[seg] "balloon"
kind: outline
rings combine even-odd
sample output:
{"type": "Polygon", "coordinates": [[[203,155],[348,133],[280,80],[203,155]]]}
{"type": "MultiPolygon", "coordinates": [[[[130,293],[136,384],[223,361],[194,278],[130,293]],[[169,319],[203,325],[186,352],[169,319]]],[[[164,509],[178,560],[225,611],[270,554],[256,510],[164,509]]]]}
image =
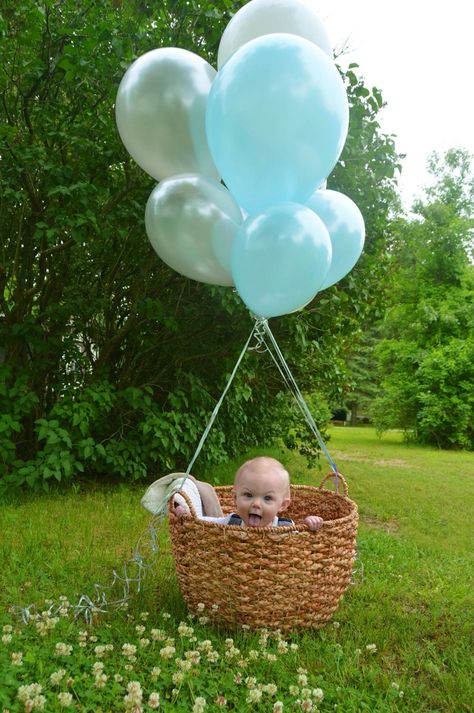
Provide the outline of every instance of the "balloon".
{"type": "Polygon", "coordinates": [[[305,206],[287,202],[270,207],[265,211],[246,220],[238,230],[232,250],[232,272],[236,287],[243,301],[254,314],[268,318],[292,312],[306,305],[317,293],[329,268],[331,257],[331,245],[329,235],[324,225],[314,212],[305,206]]]}
{"type": "Polygon", "coordinates": [[[364,245],[365,235],[365,229],[364,220],[358,207],[350,198],[339,192],[331,190],[317,190],[306,204],[310,208],[321,218],[329,233],[332,245],[332,259],[330,268],[320,289],[324,289],[336,283],[353,268],[360,256],[364,245]]]}
{"type": "Polygon", "coordinates": [[[251,215],[270,205],[286,201],[305,203],[333,168],[343,147],[348,128],[348,101],[342,80],[334,64],[320,48],[303,38],[288,34],[271,34],[252,40],[235,52],[218,73],[210,91],[206,116],[206,128],[209,147],[215,163],[224,181],[240,205],[251,215]]]}
{"type": "Polygon", "coordinates": [[[221,265],[215,251],[215,246],[219,250],[221,241],[225,243],[223,253],[230,251],[227,243],[232,240],[242,220],[240,210],[227,189],[217,182],[198,175],[181,175],[165,179],[153,190],[146,205],[145,218],[146,232],[153,247],[161,259],[178,272],[197,281],[219,285],[233,285],[233,280],[230,271],[221,265]]]}
{"type": "Polygon", "coordinates": [[[218,174],[210,155],[205,134],[205,113],[208,94],[216,72],[204,59],[189,51],[177,48],[160,48],[146,53],[140,57],[129,67],[120,83],[116,100],[116,118],[118,130],[125,147],[138,164],[149,174],[158,180],[181,173],[198,173],[218,179],[218,174]]]}
{"type": "Polygon", "coordinates": [[[220,69],[229,57],[245,43],[257,37],[272,33],[288,33],[304,37],[318,46],[332,59],[333,53],[330,39],[324,26],[315,9],[315,3],[311,0],[251,0],[235,14],[225,29],[220,42],[218,53],[218,68],[220,69]]]}

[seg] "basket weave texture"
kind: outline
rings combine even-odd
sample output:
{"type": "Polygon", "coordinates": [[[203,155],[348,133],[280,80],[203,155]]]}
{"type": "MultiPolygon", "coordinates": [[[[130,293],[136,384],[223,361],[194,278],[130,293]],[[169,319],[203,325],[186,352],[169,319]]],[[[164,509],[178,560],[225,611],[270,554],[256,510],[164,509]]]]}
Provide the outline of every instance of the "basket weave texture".
{"type": "MultiPolygon", "coordinates": [[[[176,517],[170,504],[169,525],[176,571],[182,594],[191,612],[198,612],[198,604],[204,604],[206,614],[215,621],[232,627],[244,624],[252,628],[274,628],[289,630],[307,627],[319,628],[332,616],[351,579],[358,520],[357,506],[348,496],[347,484],[343,476],[338,476],[344,490],[344,495],[323,488],[324,482],[335,474],[330,473],[318,487],[291,485],[291,505],[283,514],[293,519],[296,525],[288,527],[247,528],[209,523],[198,520],[185,494],[181,493],[190,506],[191,516],[176,517]],[[325,520],[320,531],[310,531],[302,521],[307,515],[319,515],[325,520]]],[[[234,504],[231,486],[215,488],[225,515],[233,511],[234,504]]]]}

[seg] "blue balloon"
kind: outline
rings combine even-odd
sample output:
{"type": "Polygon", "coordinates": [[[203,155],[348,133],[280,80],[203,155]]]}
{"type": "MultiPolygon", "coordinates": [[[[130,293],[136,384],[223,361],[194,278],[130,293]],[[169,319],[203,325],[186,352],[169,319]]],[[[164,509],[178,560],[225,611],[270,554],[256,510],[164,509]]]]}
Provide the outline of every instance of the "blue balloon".
{"type": "Polygon", "coordinates": [[[232,274],[237,290],[245,304],[255,315],[267,318],[290,313],[305,306],[316,295],[328,271],[331,259],[331,244],[327,229],[313,211],[302,205],[286,202],[271,207],[257,215],[249,218],[241,225],[235,237],[232,250],[232,274]]]}
{"type": "Polygon", "coordinates": [[[362,253],[365,239],[365,226],[363,217],[357,205],[347,196],[339,192],[331,190],[317,190],[306,204],[310,208],[321,218],[329,233],[332,246],[332,261],[328,272],[320,289],[324,289],[334,284],[344,277],[354,266],[362,253]]]}
{"type": "Polygon", "coordinates": [[[305,203],[335,166],[343,147],[348,129],[348,101],[343,82],[333,62],[318,46],[306,39],[290,34],[276,33],[251,40],[234,53],[217,74],[210,91],[206,113],[206,133],[212,157],[225,183],[240,205],[251,215],[271,205],[286,201],[305,203]]]}

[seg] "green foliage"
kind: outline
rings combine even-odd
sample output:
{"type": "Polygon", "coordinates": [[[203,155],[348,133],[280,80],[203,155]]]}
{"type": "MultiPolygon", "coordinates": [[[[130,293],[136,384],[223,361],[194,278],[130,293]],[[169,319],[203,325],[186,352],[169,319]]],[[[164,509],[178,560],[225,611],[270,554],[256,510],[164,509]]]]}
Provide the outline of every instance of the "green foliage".
{"type": "MultiPolygon", "coordinates": [[[[350,497],[358,503],[360,517],[355,575],[333,619],[323,629],[279,636],[245,631],[231,631],[189,619],[177,586],[166,530],[160,531],[158,563],[149,569],[139,593],[134,592],[127,610],[98,615],[90,627],[71,613],[82,592],[94,597],[94,582],[106,584],[129,556],[132,546],[151,523],[139,502],[144,487],[126,483],[121,487],[79,486],[64,493],[17,493],[0,510],[0,710],[23,713],[26,707],[17,697],[20,685],[40,684],[46,700],[44,711],[59,712],[59,692],[72,694],[71,712],[124,711],[128,682],[139,680],[146,712],[150,692],[160,692],[161,710],[193,712],[193,695],[207,698],[206,711],[218,711],[217,695],[227,698],[226,710],[271,712],[275,701],[282,700],[285,711],[299,712],[302,689],[322,689],[323,699],[315,706],[321,713],[375,711],[382,713],[421,713],[468,711],[473,699],[472,660],[472,619],[465,615],[473,606],[471,513],[474,491],[472,477],[474,454],[403,444],[400,433],[390,433],[379,439],[371,428],[338,428],[330,430],[341,470],[347,477],[350,497]],[[278,689],[274,697],[266,687],[259,702],[247,702],[253,676],[262,687],[274,682],[278,689]],[[7,611],[9,605],[31,606],[32,619],[27,627],[7,611]],[[191,650],[202,655],[179,681],[179,661],[191,650]],[[167,637],[174,639],[175,654],[170,659],[160,655],[167,637]],[[132,662],[121,652],[125,642],[137,647],[132,662]],[[69,655],[56,652],[58,642],[73,647],[69,655]],[[206,640],[219,655],[208,660],[206,640]],[[230,653],[230,637],[240,654],[230,653]],[[62,668],[66,675],[49,677],[62,668]],[[106,679],[100,678],[101,662],[106,679]]],[[[304,460],[299,454],[275,449],[270,453],[283,461],[295,482],[309,482],[304,460]]],[[[243,453],[230,463],[216,468],[224,480],[231,481],[236,468],[248,455],[243,453]]]]}
{"type": "MultiPolygon", "coordinates": [[[[5,0],[1,13],[2,58],[0,68],[0,90],[5,120],[0,128],[0,217],[3,235],[0,250],[0,336],[7,393],[22,389],[27,401],[15,406],[6,399],[2,413],[0,479],[11,484],[37,486],[86,474],[137,478],[157,469],[182,468],[250,331],[251,318],[233,290],[200,284],[181,277],[157,258],[146,238],[142,214],[153,183],[133,162],[118,139],[112,106],[123,73],[135,58],[158,46],[179,46],[195,51],[214,63],[220,35],[239,2],[208,2],[117,3],[113,0],[45,2],[5,0]]],[[[351,106],[351,131],[341,164],[336,167],[329,185],[346,193],[359,203],[368,223],[367,251],[356,270],[337,286],[320,294],[304,312],[275,321],[274,329],[302,390],[340,393],[344,388],[344,372],[340,366],[346,343],[351,340],[361,320],[383,309],[378,284],[387,265],[380,258],[389,235],[387,218],[396,201],[394,172],[399,161],[392,140],[382,135],[376,117],[382,103],[378,90],[366,91],[353,67],[346,78],[351,106]]],[[[251,357],[230,391],[205,453],[217,461],[240,449],[287,432],[286,414],[275,411],[283,387],[264,360],[251,357]]]]}
{"type": "Polygon", "coordinates": [[[412,439],[446,448],[474,448],[474,434],[472,425],[474,417],[474,371],[472,365],[474,338],[474,271],[469,259],[473,243],[474,217],[472,213],[474,183],[470,171],[468,154],[458,151],[449,151],[443,165],[435,155],[431,164],[438,182],[427,192],[427,201],[414,206],[421,219],[410,222],[400,221],[395,234],[391,283],[392,303],[384,325],[385,338],[379,346],[379,358],[382,378],[382,393],[376,405],[378,427],[382,430],[391,427],[403,428],[412,439]]]}

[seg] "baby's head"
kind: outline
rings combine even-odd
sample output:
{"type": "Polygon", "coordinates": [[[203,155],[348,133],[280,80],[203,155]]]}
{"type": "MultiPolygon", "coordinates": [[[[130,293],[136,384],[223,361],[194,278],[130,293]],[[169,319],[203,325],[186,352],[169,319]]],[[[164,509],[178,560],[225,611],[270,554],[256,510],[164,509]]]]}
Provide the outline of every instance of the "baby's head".
{"type": "Polygon", "coordinates": [[[274,458],[261,456],[254,458],[244,463],[237,471],[234,483],[234,492],[236,511],[246,526],[255,527],[264,527],[271,525],[277,513],[287,508],[290,503],[289,475],[281,463],[274,458]]]}

